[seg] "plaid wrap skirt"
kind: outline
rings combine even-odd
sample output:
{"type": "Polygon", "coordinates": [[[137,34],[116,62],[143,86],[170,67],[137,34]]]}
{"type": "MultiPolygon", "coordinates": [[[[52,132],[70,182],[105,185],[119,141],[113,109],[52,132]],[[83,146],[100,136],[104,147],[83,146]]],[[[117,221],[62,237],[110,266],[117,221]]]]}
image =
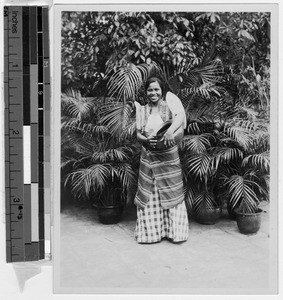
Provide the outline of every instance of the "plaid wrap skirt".
{"type": "Polygon", "coordinates": [[[138,184],[138,188],[134,202],[139,207],[144,208],[149,200],[155,185],[158,190],[158,194],[161,204],[164,209],[169,209],[174,207],[184,201],[183,182],[183,178],[178,150],[176,145],[171,148],[166,150],[155,151],[147,150],[142,146],[138,184]]]}
{"type": "Polygon", "coordinates": [[[137,207],[137,219],[136,226],[134,234],[135,238],[138,243],[152,243],[161,241],[161,239],[166,238],[174,242],[179,242],[188,240],[189,223],[188,218],[186,207],[184,201],[170,209],[165,209],[162,207],[160,199],[159,199],[157,187],[154,180],[154,187],[151,195],[149,200],[144,208],[137,207]]]}

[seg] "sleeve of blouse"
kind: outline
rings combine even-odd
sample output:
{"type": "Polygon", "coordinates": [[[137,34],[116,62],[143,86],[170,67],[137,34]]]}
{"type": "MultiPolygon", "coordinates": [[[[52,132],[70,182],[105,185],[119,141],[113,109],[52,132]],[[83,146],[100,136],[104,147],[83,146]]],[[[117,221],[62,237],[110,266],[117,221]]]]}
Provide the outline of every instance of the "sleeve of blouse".
{"type": "Polygon", "coordinates": [[[141,107],[139,103],[135,101],[136,113],[136,126],[137,130],[141,130],[141,116],[140,111],[141,107]]]}
{"type": "Polygon", "coordinates": [[[181,101],[178,96],[177,96],[171,92],[167,92],[166,97],[166,101],[168,105],[168,106],[172,113],[174,118],[174,115],[181,113],[184,117],[183,122],[183,128],[185,128],[187,124],[186,115],[185,110],[181,101]]]}

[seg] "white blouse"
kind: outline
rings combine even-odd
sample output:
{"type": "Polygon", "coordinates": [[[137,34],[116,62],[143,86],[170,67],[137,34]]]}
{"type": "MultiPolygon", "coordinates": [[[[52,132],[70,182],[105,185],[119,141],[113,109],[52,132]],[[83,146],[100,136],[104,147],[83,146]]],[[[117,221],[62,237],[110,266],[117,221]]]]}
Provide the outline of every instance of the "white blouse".
{"type": "Polygon", "coordinates": [[[147,136],[155,136],[158,130],[163,123],[163,121],[159,113],[156,113],[149,115],[145,128],[146,137],[147,136]]]}

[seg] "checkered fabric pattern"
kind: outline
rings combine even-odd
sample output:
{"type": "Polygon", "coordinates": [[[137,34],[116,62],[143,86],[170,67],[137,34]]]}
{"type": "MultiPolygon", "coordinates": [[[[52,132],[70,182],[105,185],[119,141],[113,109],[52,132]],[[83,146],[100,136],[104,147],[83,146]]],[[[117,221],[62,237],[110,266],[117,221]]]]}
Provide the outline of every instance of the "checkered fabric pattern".
{"type": "Polygon", "coordinates": [[[184,201],[172,208],[168,209],[163,209],[158,195],[158,191],[156,186],[154,183],[154,188],[149,201],[144,209],[139,207],[137,209],[137,221],[135,231],[135,238],[138,243],[152,243],[161,241],[162,238],[167,238],[174,242],[186,241],[188,238],[189,225],[186,207],[184,201]]]}

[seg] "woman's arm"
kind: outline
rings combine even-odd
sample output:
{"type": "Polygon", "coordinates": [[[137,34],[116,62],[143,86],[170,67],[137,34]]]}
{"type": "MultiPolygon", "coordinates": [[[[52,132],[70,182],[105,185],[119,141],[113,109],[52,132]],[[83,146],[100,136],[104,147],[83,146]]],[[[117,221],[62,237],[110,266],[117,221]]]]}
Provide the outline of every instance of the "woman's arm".
{"type": "Polygon", "coordinates": [[[140,143],[145,144],[147,143],[147,137],[146,137],[142,134],[140,130],[137,130],[137,139],[140,143]]]}
{"type": "Polygon", "coordinates": [[[177,134],[178,129],[182,127],[186,120],[186,118],[185,111],[181,102],[179,98],[174,94],[170,92],[168,92],[166,96],[166,100],[170,110],[172,111],[173,117],[173,121],[171,125],[166,132],[161,140],[165,142],[163,143],[168,146],[172,146],[176,143],[175,142],[174,138],[177,134]]]}
{"type": "Polygon", "coordinates": [[[173,122],[166,132],[165,133],[162,138],[161,141],[164,141],[164,144],[167,146],[171,146],[175,145],[175,137],[177,134],[178,129],[182,126],[183,120],[183,115],[181,112],[180,114],[176,114],[173,122]]]}
{"type": "Polygon", "coordinates": [[[135,102],[136,110],[136,116],[137,134],[137,139],[143,146],[147,148],[149,146],[154,148],[156,146],[157,140],[155,137],[147,137],[141,133],[141,118],[140,113],[141,107],[139,103],[137,102],[135,102]]]}
{"type": "Polygon", "coordinates": [[[174,134],[178,129],[182,126],[184,117],[183,113],[180,112],[174,115],[174,119],[171,125],[168,129],[167,132],[169,131],[170,132],[174,134]]]}

